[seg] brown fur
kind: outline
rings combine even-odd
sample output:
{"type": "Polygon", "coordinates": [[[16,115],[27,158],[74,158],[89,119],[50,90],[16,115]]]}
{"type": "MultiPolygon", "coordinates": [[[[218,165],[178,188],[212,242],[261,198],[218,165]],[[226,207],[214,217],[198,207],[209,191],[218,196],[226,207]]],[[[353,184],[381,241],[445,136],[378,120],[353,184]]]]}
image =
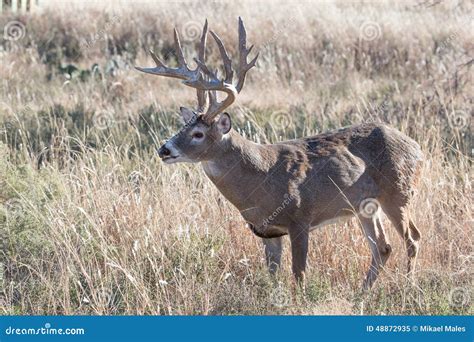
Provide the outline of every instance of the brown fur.
{"type": "MultiPolygon", "coordinates": [[[[314,136],[270,145],[259,145],[244,139],[234,131],[229,132],[226,138],[216,142],[218,146],[216,155],[203,163],[208,176],[227,199],[236,206],[257,236],[277,239],[288,233],[293,244],[300,246],[301,250],[293,251],[293,270],[299,279],[305,271],[308,233],[312,228],[332,219],[357,214],[362,201],[372,198],[380,203],[383,211],[387,214],[406,243],[410,272],[412,268],[412,260],[416,257],[420,232],[405,214],[421,167],[422,154],[418,144],[398,131],[383,125],[364,124],[314,136]],[[285,196],[290,199],[285,206],[285,196]]],[[[389,256],[391,249],[377,213],[372,219],[362,218],[362,223],[370,244],[372,239],[378,243],[373,249],[373,261],[364,286],[371,287],[379,270],[389,256]]]]}

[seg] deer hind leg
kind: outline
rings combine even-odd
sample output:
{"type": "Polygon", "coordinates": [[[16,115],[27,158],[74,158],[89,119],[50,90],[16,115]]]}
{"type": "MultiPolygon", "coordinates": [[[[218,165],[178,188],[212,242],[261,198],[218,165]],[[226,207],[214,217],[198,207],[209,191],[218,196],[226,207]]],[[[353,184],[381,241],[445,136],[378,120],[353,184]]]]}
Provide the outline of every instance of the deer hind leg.
{"type": "Polygon", "coordinates": [[[387,215],[392,223],[395,227],[397,231],[404,241],[407,253],[408,260],[407,265],[407,273],[409,276],[413,276],[413,274],[419,249],[419,242],[421,238],[421,234],[413,222],[409,219],[404,206],[396,206],[392,203],[391,205],[387,205],[383,206],[383,210],[387,215]]]}
{"type": "Polygon", "coordinates": [[[282,237],[278,237],[276,238],[262,238],[264,246],[266,259],[266,263],[270,273],[275,274],[280,267],[281,262],[282,248],[282,237]]]}
{"type": "Polygon", "coordinates": [[[371,251],[372,258],[370,267],[363,285],[364,290],[368,290],[372,287],[378,276],[381,268],[385,265],[391,253],[392,249],[385,232],[380,219],[379,212],[377,212],[374,216],[370,217],[359,216],[361,223],[371,251]]]}

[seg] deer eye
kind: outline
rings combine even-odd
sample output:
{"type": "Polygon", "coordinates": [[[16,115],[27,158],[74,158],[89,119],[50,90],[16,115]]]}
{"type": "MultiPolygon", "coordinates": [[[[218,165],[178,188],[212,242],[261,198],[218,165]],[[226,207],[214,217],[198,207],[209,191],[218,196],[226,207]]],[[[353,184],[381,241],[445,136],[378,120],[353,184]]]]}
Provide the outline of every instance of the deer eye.
{"type": "Polygon", "coordinates": [[[204,134],[201,132],[197,132],[192,135],[194,139],[195,138],[199,139],[203,138],[204,134]]]}

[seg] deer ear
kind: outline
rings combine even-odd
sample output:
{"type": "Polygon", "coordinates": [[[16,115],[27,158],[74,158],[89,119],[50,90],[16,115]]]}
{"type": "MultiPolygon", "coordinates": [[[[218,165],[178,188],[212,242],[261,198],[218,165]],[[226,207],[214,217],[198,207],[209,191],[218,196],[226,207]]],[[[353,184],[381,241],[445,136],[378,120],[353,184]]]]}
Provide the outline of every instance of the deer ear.
{"type": "Polygon", "coordinates": [[[231,128],[231,119],[228,113],[226,112],[221,114],[217,122],[217,127],[219,131],[221,134],[225,134],[229,132],[231,128]]]}
{"type": "Polygon", "coordinates": [[[187,123],[193,118],[195,114],[192,110],[185,107],[180,107],[180,112],[183,119],[185,123],[187,123]]]}

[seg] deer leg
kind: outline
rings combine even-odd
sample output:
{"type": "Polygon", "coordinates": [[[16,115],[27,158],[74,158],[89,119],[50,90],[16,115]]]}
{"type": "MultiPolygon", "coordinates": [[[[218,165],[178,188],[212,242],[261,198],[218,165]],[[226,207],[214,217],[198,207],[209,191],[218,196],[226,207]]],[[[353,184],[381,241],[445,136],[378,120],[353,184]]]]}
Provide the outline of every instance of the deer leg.
{"type": "Polygon", "coordinates": [[[298,284],[300,284],[304,288],[305,273],[308,250],[309,230],[307,227],[294,226],[289,228],[289,234],[291,243],[292,261],[292,270],[296,280],[298,284]]]}
{"type": "Polygon", "coordinates": [[[264,246],[266,259],[266,263],[270,273],[273,275],[280,268],[282,249],[282,240],[281,236],[276,238],[262,238],[264,246]]]}
{"type": "Polygon", "coordinates": [[[411,220],[408,219],[401,209],[396,209],[388,213],[388,216],[399,234],[404,240],[408,258],[407,265],[407,274],[409,277],[413,277],[414,268],[419,248],[419,242],[421,235],[419,231],[411,220]]]}
{"type": "Polygon", "coordinates": [[[413,276],[419,249],[419,241],[421,238],[421,234],[413,222],[413,221],[409,220],[409,232],[410,239],[405,239],[406,243],[407,253],[408,259],[407,268],[407,272],[408,276],[414,279],[413,276]]]}
{"type": "Polygon", "coordinates": [[[367,275],[363,285],[363,289],[367,290],[371,288],[379,275],[380,269],[384,266],[388,259],[392,250],[384,230],[378,214],[377,214],[370,218],[359,216],[360,220],[371,251],[372,257],[371,264],[367,273],[367,275]]]}
{"type": "MultiPolygon", "coordinates": [[[[376,218],[375,216],[376,229],[377,227],[376,232],[379,243],[380,246],[381,244],[381,250],[385,252],[385,254],[390,254],[391,250],[391,246],[388,237],[382,224],[381,218],[380,217],[380,213],[377,213],[376,218]]],[[[384,265],[386,261],[387,260],[385,260],[384,265]]]]}

